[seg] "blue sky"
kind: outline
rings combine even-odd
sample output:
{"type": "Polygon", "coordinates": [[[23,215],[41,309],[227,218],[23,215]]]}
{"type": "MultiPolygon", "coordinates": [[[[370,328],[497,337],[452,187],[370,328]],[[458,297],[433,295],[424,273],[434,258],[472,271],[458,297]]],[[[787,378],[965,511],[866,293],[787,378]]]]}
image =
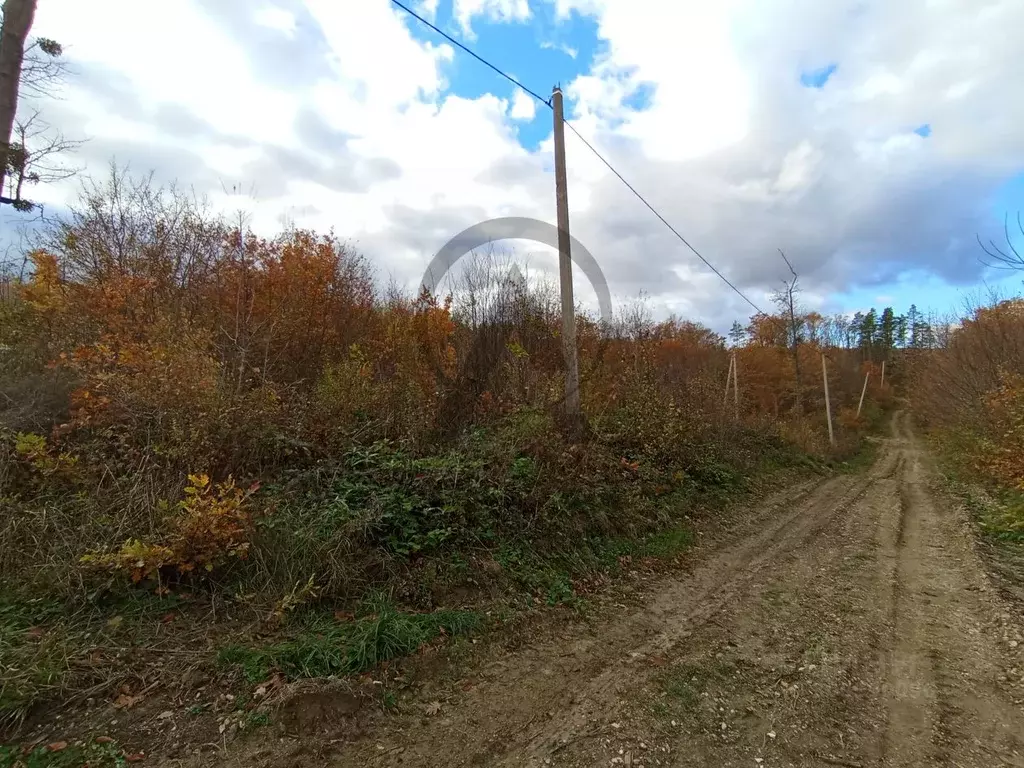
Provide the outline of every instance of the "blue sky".
{"type": "MultiPolygon", "coordinates": [[[[535,6],[531,19],[519,22],[476,20],[469,35],[461,28],[454,15],[453,0],[441,0],[433,20],[440,28],[544,96],[549,82],[569,83],[592,70],[596,58],[608,54],[608,42],[601,39],[596,21],[573,10],[567,17],[559,19],[552,5],[535,6]]],[[[1001,271],[990,271],[967,280],[947,280],[924,269],[906,271],[873,285],[860,285],[833,293],[826,304],[843,312],[890,304],[903,309],[914,303],[940,311],[956,310],[968,299],[993,291],[1001,295],[1015,295],[1021,289],[1021,277],[1001,271]]],[[[468,56],[458,52],[444,71],[453,92],[473,99],[491,92],[511,99],[517,89],[468,56]]],[[[1004,184],[992,198],[992,222],[1024,205],[1024,173],[1004,184]]],[[[518,122],[517,131],[520,144],[533,151],[551,134],[550,112],[540,109],[532,120],[518,122]]],[[[805,89],[824,90],[839,70],[839,61],[827,61],[818,66],[795,69],[792,74],[805,89]]],[[[637,112],[647,109],[656,86],[645,82],[622,101],[637,112]]],[[[426,41],[437,41],[436,33],[410,19],[411,34],[426,41]]],[[[934,130],[928,121],[909,128],[917,136],[929,140],[934,130]]],[[[984,256],[978,248],[979,261],[984,256]]]]}
{"type": "MultiPolygon", "coordinates": [[[[1024,86],[1018,74],[1019,44],[1012,31],[1024,27],[1024,5],[990,0],[936,7],[927,0],[849,0],[796,4],[783,0],[680,1],[634,0],[412,0],[442,28],[546,97],[560,82],[574,123],[668,220],[750,297],[764,307],[786,271],[776,253],[781,247],[798,268],[808,309],[851,312],[887,303],[947,309],[975,286],[996,283],[1015,293],[1020,280],[984,269],[975,236],[1000,240],[1003,215],[1024,208],[1024,86]]],[[[71,139],[88,139],[72,162],[101,178],[111,160],[194,189],[219,210],[247,209],[254,227],[270,233],[284,221],[338,233],[359,245],[383,276],[414,287],[435,250],[464,227],[498,215],[554,220],[550,110],[528,110],[512,85],[383,0],[338,3],[334,0],[189,0],[154,6],[119,0],[41,2],[35,32],[64,42],[74,74],[60,100],[27,103],[71,139]],[[127,37],[103,20],[114,16],[140,34],[127,37]],[[188,35],[194,54],[183,60],[174,41],[188,35]],[[235,181],[254,191],[248,198],[223,193],[235,181]]],[[[619,303],[646,294],[655,314],[680,313],[724,329],[749,310],[570,134],[567,142],[571,228],[598,260],[619,303]]],[[[77,182],[31,190],[53,212],[75,200],[77,182]]],[[[9,237],[17,220],[4,210],[0,224],[9,237]]],[[[554,258],[538,264],[553,275],[554,258]]]]}
{"type": "MultiPolygon", "coordinates": [[[[473,38],[466,37],[453,15],[453,0],[440,0],[434,21],[437,26],[546,99],[555,84],[567,84],[589,71],[596,57],[606,46],[598,37],[596,22],[573,11],[567,19],[557,20],[554,6],[539,6],[527,23],[495,23],[482,18],[472,24],[473,38]]],[[[511,99],[518,89],[466,54],[457,50],[454,59],[442,69],[452,92],[467,98],[478,98],[488,93],[511,99]]],[[[518,137],[523,146],[534,150],[552,131],[551,113],[538,109],[535,119],[518,123],[518,137]]],[[[426,42],[438,42],[438,34],[411,18],[407,22],[411,35],[426,42]]]]}

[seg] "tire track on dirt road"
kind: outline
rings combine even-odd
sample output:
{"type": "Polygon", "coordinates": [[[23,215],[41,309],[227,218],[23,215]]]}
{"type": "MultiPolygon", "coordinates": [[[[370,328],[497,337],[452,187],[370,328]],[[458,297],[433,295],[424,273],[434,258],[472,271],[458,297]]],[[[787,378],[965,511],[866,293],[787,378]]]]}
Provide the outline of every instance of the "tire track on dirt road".
{"type": "Polygon", "coordinates": [[[657,584],[648,603],[639,610],[608,620],[581,635],[523,649],[484,670],[473,690],[448,703],[444,734],[431,724],[411,723],[402,729],[400,753],[372,749],[367,745],[349,758],[375,765],[435,765],[440,751],[449,765],[521,765],[539,761],[591,730],[595,719],[610,720],[616,711],[621,680],[637,680],[651,669],[648,659],[665,654],[715,617],[722,607],[737,599],[754,576],[806,542],[865,495],[873,484],[894,471],[897,457],[886,446],[867,476],[838,475],[769,498],[732,542],[703,557],[690,574],[667,577],[657,584]]]}
{"type": "Polygon", "coordinates": [[[945,765],[968,766],[1024,766],[1024,706],[1005,685],[1008,647],[1001,649],[993,614],[999,610],[998,598],[987,588],[983,569],[967,524],[957,510],[937,504],[928,487],[926,460],[907,419],[898,421],[904,469],[900,490],[901,527],[895,544],[898,562],[893,581],[893,630],[891,647],[886,650],[886,677],[883,689],[888,718],[882,744],[882,762],[889,766],[945,765]]]}
{"type": "Polygon", "coordinates": [[[700,546],[690,573],[667,576],[652,585],[643,604],[588,623],[573,623],[467,671],[466,678],[443,693],[443,714],[432,718],[410,713],[389,718],[338,756],[338,764],[389,766],[608,766],[855,766],[1024,766],[1024,684],[1020,652],[1001,639],[995,615],[1005,610],[994,590],[986,590],[983,571],[963,514],[932,497],[927,461],[905,415],[897,413],[869,471],[804,484],[772,496],[756,508],[717,546],[700,546]]]}
{"type": "Polygon", "coordinates": [[[687,579],[678,579],[666,584],[645,609],[663,625],[653,638],[629,652],[627,657],[611,663],[580,690],[578,703],[547,721],[524,745],[503,747],[504,759],[493,764],[503,766],[541,764],[552,752],[592,731],[596,720],[613,721],[621,697],[620,684],[623,680],[637,677],[638,661],[668,654],[676,644],[683,642],[715,617],[731,601],[764,569],[807,543],[809,539],[860,500],[878,480],[885,477],[897,463],[887,450],[879,459],[866,478],[839,477],[825,482],[778,525],[725,551],[687,579]]]}

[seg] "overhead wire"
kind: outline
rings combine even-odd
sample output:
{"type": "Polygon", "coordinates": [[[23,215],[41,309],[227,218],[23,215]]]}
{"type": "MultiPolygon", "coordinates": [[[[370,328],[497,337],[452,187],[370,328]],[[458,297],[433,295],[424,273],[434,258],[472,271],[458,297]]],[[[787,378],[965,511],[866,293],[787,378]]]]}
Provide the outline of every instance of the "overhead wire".
{"type": "MultiPolygon", "coordinates": [[[[772,316],[765,312],[706,258],[648,201],[639,192],[574,126],[569,120],[562,121],[604,165],[702,262],[718,277],[760,315],[771,318],[772,316]]],[[[508,81],[548,107],[552,108],[551,101],[543,97],[442,30],[399,0],[391,0],[391,2],[454,45],[480,62],[508,81]]]]}

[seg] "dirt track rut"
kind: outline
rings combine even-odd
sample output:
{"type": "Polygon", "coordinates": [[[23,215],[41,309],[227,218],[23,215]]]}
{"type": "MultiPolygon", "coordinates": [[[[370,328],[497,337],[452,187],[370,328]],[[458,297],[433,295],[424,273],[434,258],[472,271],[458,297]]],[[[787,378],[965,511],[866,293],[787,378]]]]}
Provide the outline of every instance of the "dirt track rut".
{"type": "Polygon", "coordinates": [[[963,514],[931,492],[928,465],[906,418],[898,413],[872,467],[864,474],[835,476],[819,483],[806,483],[764,500],[724,544],[703,553],[691,572],[661,579],[640,608],[622,608],[588,625],[578,625],[486,662],[449,691],[438,716],[399,715],[335,757],[339,765],[645,766],[1024,766],[1024,643],[1020,643],[1020,608],[1005,604],[988,583],[963,514]]]}

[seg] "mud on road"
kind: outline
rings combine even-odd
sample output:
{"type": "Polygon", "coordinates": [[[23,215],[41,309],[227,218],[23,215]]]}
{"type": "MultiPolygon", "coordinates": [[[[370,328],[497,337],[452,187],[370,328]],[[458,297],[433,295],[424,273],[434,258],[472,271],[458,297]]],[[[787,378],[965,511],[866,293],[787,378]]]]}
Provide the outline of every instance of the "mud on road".
{"type": "Polygon", "coordinates": [[[988,582],[965,515],[934,492],[928,463],[906,417],[897,413],[870,470],[793,487],[758,504],[725,543],[704,549],[692,571],[660,579],[639,607],[620,606],[599,620],[529,642],[511,654],[495,654],[442,693],[429,717],[421,711],[391,717],[329,758],[342,765],[407,766],[917,766],[1024,766],[1024,651],[1019,607],[1005,603],[988,582]]]}

